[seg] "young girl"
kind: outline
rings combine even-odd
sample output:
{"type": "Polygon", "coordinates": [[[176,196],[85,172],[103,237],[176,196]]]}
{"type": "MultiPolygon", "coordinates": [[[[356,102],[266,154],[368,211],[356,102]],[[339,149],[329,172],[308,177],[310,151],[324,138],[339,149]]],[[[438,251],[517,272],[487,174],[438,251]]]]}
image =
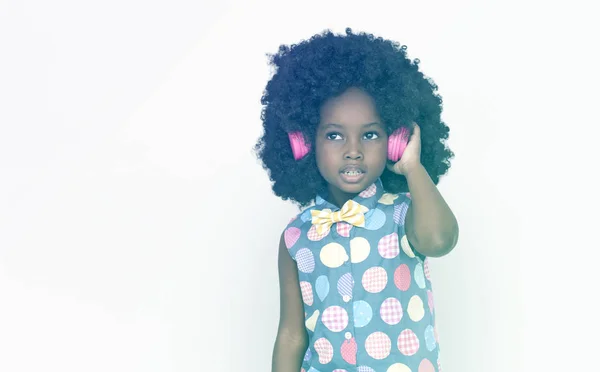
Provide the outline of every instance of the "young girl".
{"type": "Polygon", "coordinates": [[[269,173],[275,194],[307,208],[287,225],[279,242],[280,321],[274,348],[272,370],[276,372],[351,372],[422,372],[439,371],[439,350],[427,257],[438,257],[448,254],[457,243],[458,227],[455,217],[436,187],[439,177],[447,172],[453,153],[444,145],[450,129],[440,120],[442,99],[436,94],[437,86],[419,71],[417,61],[411,62],[406,56],[406,47],[368,34],[354,34],[347,28],[345,36],[335,35],[328,30],[290,48],[281,45],[278,54],[270,56],[276,70],[262,98],[264,133],[256,148],[265,168],[269,173]]]}

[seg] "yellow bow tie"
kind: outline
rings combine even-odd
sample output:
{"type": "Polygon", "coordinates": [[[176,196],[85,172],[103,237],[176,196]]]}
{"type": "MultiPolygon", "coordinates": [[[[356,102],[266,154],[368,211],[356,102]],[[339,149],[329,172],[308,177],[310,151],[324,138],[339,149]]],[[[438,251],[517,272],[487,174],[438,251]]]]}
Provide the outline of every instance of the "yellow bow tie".
{"type": "Polygon", "coordinates": [[[348,200],[341,208],[339,211],[333,212],[329,209],[319,210],[311,210],[312,220],[312,224],[316,226],[317,233],[320,235],[329,230],[334,223],[343,221],[358,227],[364,227],[365,223],[365,219],[364,214],[370,209],[352,200],[348,200]]]}

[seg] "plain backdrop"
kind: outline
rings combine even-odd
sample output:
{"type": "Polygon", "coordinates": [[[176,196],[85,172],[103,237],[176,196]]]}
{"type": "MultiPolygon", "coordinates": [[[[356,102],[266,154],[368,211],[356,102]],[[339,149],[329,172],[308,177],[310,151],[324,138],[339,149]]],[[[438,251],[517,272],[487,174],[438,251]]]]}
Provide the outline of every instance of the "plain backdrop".
{"type": "Polygon", "coordinates": [[[4,1],[0,5],[0,372],[268,371],[278,320],[277,245],[282,229],[299,208],[274,196],[267,176],[251,151],[261,133],[260,98],[271,73],[265,54],[276,52],[279,44],[294,44],[326,29],[341,33],[348,27],[407,44],[410,58],[419,58],[421,69],[439,85],[444,101],[443,120],[451,127],[449,145],[457,156],[438,186],[460,222],[460,241],[451,255],[431,261],[444,372],[597,370],[598,320],[598,200],[594,178],[597,174],[598,92],[597,18],[591,4],[574,1],[212,1],[4,1]]]}

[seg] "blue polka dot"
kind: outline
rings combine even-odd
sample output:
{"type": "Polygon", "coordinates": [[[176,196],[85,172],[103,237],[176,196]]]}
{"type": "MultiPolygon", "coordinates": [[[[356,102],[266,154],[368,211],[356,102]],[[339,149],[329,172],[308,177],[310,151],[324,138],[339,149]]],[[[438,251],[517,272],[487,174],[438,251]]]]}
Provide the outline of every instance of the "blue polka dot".
{"type": "Polygon", "coordinates": [[[382,210],[378,209],[370,209],[365,215],[365,229],[370,230],[376,230],[381,228],[385,224],[386,220],[386,215],[382,210]]]}
{"type": "Polygon", "coordinates": [[[316,205],[320,205],[324,203],[325,201],[321,196],[317,195],[317,197],[315,199],[315,203],[316,205]]]}
{"type": "Polygon", "coordinates": [[[376,372],[375,370],[367,366],[359,366],[357,369],[358,372],[376,372]]]}
{"type": "Polygon", "coordinates": [[[414,273],[414,277],[415,281],[419,287],[419,288],[424,289],[426,286],[424,273],[422,264],[421,263],[417,263],[415,267],[414,273]]]}
{"type": "Polygon", "coordinates": [[[306,351],[304,358],[304,361],[308,361],[310,360],[312,356],[312,353],[309,347],[306,351]]]}
{"type": "Polygon", "coordinates": [[[353,305],[354,320],[355,326],[359,328],[367,325],[371,321],[373,314],[371,306],[367,302],[363,301],[356,301],[353,305]]]}
{"type": "Polygon", "coordinates": [[[424,337],[425,339],[426,346],[429,351],[433,351],[434,350],[436,346],[436,342],[434,332],[434,328],[430,325],[428,325],[425,331],[424,337]]]}
{"type": "Polygon", "coordinates": [[[312,218],[311,211],[312,210],[308,209],[302,213],[300,217],[300,219],[304,222],[312,221],[312,218]]]}
{"type": "Polygon", "coordinates": [[[330,287],[328,279],[326,276],[322,275],[317,278],[315,284],[315,289],[318,296],[321,301],[323,301],[328,294],[329,292],[330,287]]]}
{"type": "Polygon", "coordinates": [[[307,371],[310,372],[320,372],[320,371],[313,367],[312,367],[307,371]]]}

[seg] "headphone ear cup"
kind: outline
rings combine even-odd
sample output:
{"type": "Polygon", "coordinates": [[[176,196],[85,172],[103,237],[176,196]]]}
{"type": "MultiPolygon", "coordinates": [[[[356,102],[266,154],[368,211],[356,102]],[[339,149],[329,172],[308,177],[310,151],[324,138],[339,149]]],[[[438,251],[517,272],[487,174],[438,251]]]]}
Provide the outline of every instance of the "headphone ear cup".
{"type": "Polygon", "coordinates": [[[302,132],[297,131],[295,132],[288,133],[293,155],[295,160],[299,160],[303,158],[310,151],[310,147],[305,141],[302,132]]]}
{"type": "Polygon", "coordinates": [[[401,157],[408,143],[409,138],[410,134],[408,128],[402,127],[393,132],[390,136],[388,140],[388,159],[393,162],[397,162],[401,157]]]}

